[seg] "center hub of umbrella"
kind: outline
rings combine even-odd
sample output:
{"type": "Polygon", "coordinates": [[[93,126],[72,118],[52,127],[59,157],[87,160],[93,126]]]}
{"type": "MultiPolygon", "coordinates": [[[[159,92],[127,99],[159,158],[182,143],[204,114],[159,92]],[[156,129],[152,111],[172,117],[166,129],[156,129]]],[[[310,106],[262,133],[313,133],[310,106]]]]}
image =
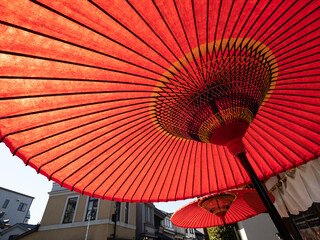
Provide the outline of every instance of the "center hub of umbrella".
{"type": "Polygon", "coordinates": [[[219,217],[223,218],[227,212],[230,207],[232,203],[236,198],[236,195],[232,193],[225,193],[219,195],[206,198],[203,199],[198,202],[198,205],[203,208],[218,216],[219,217]]]}
{"type": "Polygon", "coordinates": [[[263,103],[268,98],[268,94],[275,76],[274,70],[276,64],[272,54],[268,48],[254,41],[246,40],[239,43],[235,41],[223,41],[219,44],[208,46],[204,50],[200,47],[181,59],[168,70],[165,77],[166,82],[158,93],[155,107],[156,119],[161,128],[170,134],[185,139],[221,145],[225,145],[233,139],[241,139],[263,103]]]}

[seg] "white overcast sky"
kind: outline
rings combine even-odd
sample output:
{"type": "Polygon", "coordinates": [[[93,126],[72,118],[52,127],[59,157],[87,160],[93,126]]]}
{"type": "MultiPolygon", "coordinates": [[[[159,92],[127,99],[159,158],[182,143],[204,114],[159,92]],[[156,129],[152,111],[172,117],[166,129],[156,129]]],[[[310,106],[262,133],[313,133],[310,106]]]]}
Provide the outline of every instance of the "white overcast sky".
{"type": "MultiPolygon", "coordinates": [[[[9,149],[5,145],[4,143],[0,143],[0,186],[5,188],[25,194],[34,197],[34,199],[30,210],[31,214],[31,218],[28,224],[36,224],[40,222],[47,203],[48,197],[48,193],[51,189],[52,185],[52,181],[48,181],[48,179],[40,174],[37,174],[35,170],[29,166],[25,166],[22,160],[17,157],[13,157],[9,149]]],[[[171,202],[159,203],[155,203],[156,207],[167,212],[173,212],[177,210],[184,205],[192,200],[185,200],[183,201],[171,202]]]]}

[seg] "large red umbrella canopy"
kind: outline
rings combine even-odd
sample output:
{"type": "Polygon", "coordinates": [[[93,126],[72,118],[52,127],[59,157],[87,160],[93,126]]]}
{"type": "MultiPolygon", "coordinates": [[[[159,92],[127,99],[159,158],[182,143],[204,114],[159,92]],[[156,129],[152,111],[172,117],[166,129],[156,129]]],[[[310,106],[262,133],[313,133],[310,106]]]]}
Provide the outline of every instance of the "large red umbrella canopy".
{"type": "Polygon", "coordinates": [[[138,1],[27,0],[1,1],[0,3],[0,138],[13,152],[37,171],[69,189],[100,198],[123,201],[164,201],[191,198],[238,187],[250,183],[250,178],[237,159],[227,149],[234,149],[234,139],[243,141],[249,161],[261,180],[320,157],[320,108],[319,31],[320,1],[266,1],[246,0],[220,1],[216,0],[198,1],[138,1]]]}
{"type": "MultiPolygon", "coordinates": [[[[256,190],[252,189],[235,189],[207,196],[196,200],[184,206],[175,212],[171,218],[171,221],[174,225],[185,228],[204,228],[235,223],[255,216],[266,211],[266,209],[256,190]]],[[[274,198],[270,193],[269,196],[274,203],[274,198]]]]}

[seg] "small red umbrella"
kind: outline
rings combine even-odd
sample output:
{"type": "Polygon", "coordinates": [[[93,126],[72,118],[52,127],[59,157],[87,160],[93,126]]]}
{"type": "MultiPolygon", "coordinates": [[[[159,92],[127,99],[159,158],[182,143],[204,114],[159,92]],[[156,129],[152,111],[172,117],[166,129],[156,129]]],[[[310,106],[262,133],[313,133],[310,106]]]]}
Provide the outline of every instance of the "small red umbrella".
{"type": "MultiPolygon", "coordinates": [[[[171,219],[172,223],[177,226],[187,228],[204,228],[235,223],[250,218],[266,211],[266,209],[256,190],[252,189],[237,189],[222,192],[217,194],[213,194],[196,200],[186,205],[174,213],[171,219]]],[[[274,201],[272,194],[268,196],[274,201]]]]}

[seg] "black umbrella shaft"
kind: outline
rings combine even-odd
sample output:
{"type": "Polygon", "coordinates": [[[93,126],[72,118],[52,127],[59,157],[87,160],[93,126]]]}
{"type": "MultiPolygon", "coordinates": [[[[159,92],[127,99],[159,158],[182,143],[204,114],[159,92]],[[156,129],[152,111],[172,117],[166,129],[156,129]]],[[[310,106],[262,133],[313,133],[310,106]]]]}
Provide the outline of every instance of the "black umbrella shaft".
{"type": "Polygon", "coordinates": [[[249,175],[253,184],[259,195],[265,206],[279,233],[284,240],[291,240],[293,239],[290,234],[287,230],[279,214],[268,195],[268,194],[264,188],[252,167],[247,158],[245,153],[238,153],[237,156],[249,175]]]}

